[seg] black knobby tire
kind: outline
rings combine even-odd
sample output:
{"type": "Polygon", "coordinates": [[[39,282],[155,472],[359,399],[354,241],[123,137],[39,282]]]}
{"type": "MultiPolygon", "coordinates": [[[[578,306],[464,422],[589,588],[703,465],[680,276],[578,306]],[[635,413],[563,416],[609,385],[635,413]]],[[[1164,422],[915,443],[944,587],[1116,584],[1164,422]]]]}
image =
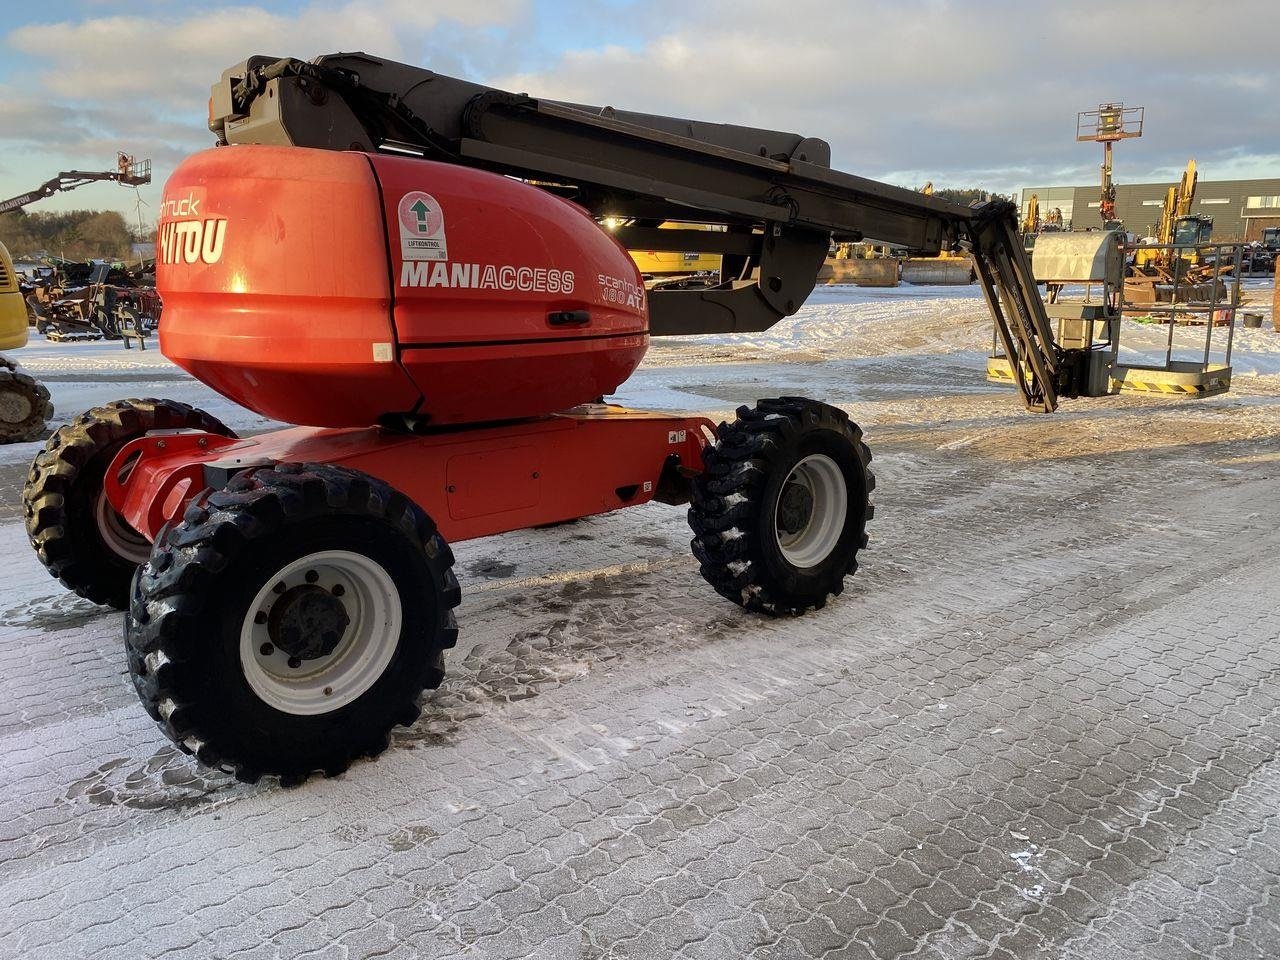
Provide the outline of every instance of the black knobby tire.
{"type": "Polygon", "coordinates": [[[185,403],[150,398],[118,401],[90,410],[55,432],[32,463],[22,494],[27,534],[41,561],[67,588],[90,601],[124,610],[128,606],[130,583],[136,569],[149,553],[149,545],[108,504],[100,501],[106,469],[122,446],[152,430],[190,428],[233,438],[235,434],[218,419],[185,403]],[[132,557],[124,551],[125,545],[133,551],[132,557]]]}
{"type": "Polygon", "coordinates": [[[376,755],[387,747],[392,728],[416,722],[421,691],[438,687],[443,677],[443,651],[456,645],[457,628],[452,609],[460,602],[460,589],[452,570],[453,554],[427,513],[385,483],[358,471],[327,465],[284,464],[235,477],[228,486],[188,509],[183,521],[164,530],[148,563],[137,572],[125,630],[131,676],[142,703],[172,741],[206,765],[224,770],[249,783],[273,774],[288,785],[302,782],[315,772],[336,776],[358,757],[376,755]],[[260,591],[290,564],[326,551],[354,551],[378,564],[393,580],[402,612],[401,628],[387,666],[357,698],[333,711],[304,715],[278,709],[252,689],[242,660],[241,637],[260,591]]]}
{"type": "Polygon", "coordinates": [[[718,593],[747,609],[773,615],[793,615],[824,606],[830,596],[842,593],[844,579],[857,569],[857,552],[867,544],[866,525],[875,512],[869,498],[876,481],[869,467],[871,456],[860,431],[843,410],[805,398],[786,397],[759,401],[755,408],[739,407],[735,423],[719,425],[716,441],[704,451],[704,472],[694,479],[689,521],[695,536],[691,544],[702,574],[718,593]],[[822,560],[802,567],[790,561],[781,546],[778,531],[780,498],[796,464],[816,455],[829,458],[842,476],[848,504],[837,537],[822,560]]]}
{"type": "Polygon", "coordinates": [[[49,391],[43,384],[24,372],[15,363],[0,356],[0,444],[32,441],[40,438],[46,429],[54,411],[49,391]]]}

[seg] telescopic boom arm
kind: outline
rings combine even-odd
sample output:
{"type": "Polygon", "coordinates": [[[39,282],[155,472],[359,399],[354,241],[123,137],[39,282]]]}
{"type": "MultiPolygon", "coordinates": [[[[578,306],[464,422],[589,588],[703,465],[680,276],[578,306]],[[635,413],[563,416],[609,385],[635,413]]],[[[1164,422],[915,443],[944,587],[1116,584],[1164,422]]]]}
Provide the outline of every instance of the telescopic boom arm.
{"type": "Polygon", "coordinates": [[[971,251],[985,298],[1027,407],[1044,413],[1055,409],[1059,395],[1072,395],[1063,352],[1057,347],[1017,231],[1016,206],[1000,199],[970,207],[831,169],[827,142],[783,132],[703,122],[553,101],[498,90],[360,53],[323,55],[312,62],[256,55],[227,71],[212,89],[209,126],[221,143],[289,144],[324,149],[389,152],[478,167],[525,179],[580,203],[597,218],[619,220],[618,239],[626,248],[678,250],[722,255],[721,283],[709,289],[650,291],[650,329],[654,336],[761,331],[797,311],[811,293],[831,243],[871,239],[933,255],[945,248],[971,251]],[[721,225],[723,230],[657,228],[664,222],[721,225]]]}

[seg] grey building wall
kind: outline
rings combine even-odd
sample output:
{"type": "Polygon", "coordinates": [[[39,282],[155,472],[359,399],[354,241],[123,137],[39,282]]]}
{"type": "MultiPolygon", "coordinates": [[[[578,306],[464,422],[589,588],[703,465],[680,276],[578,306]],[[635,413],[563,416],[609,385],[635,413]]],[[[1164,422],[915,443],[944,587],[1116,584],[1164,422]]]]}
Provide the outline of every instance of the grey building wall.
{"type": "MultiPolygon", "coordinates": [[[[1280,177],[1261,179],[1199,182],[1191,212],[1214,217],[1212,239],[1222,241],[1259,239],[1264,226],[1280,226],[1280,177]]],[[[1038,195],[1042,220],[1053,207],[1061,207],[1066,227],[1077,230],[1101,226],[1098,207],[1100,187],[1096,184],[1087,186],[1054,186],[1025,188],[1022,192],[1022,208],[1024,216],[1032,193],[1038,195]]],[[[1143,235],[1152,232],[1159,222],[1162,205],[1171,183],[1150,183],[1146,184],[1118,184],[1116,190],[1116,212],[1128,231],[1143,235]]]]}

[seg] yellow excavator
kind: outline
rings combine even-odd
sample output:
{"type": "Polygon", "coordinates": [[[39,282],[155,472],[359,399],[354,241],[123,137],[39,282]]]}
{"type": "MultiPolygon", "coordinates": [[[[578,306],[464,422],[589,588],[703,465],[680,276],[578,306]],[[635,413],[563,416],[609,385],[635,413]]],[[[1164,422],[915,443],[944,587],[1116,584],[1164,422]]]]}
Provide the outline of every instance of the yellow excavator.
{"type": "MultiPolygon", "coordinates": [[[[45,386],[19,369],[16,363],[0,354],[0,443],[31,441],[40,437],[53,413],[49,392],[45,386]]],[[[29,326],[27,307],[20,289],[18,277],[7,248],[0,242],[0,350],[12,350],[27,345],[29,326]]]]}
{"type": "Polygon", "coordinates": [[[1037,233],[1041,224],[1039,209],[1038,194],[1032,194],[1028,202],[1027,210],[1021,225],[1021,232],[1025,235],[1029,235],[1037,233]]]}
{"type": "MultiPolygon", "coordinates": [[[[1192,158],[1187,166],[1178,185],[1168,188],[1155,238],[1159,244],[1193,248],[1178,254],[1177,260],[1190,265],[1199,265],[1199,255],[1194,245],[1210,242],[1213,225],[1212,217],[1190,213],[1198,181],[1196,162],[1192,158]]],[[[1136,253],[1135,266],[1145,273],[1150,269],[1170,271],[1173,266],[1167,251],[1153,250],[1141,250],[1136,253]]]]}
{"type": "MultiPolygon", "coordinates": [[[[1161,299],[1158,288],[1172,284],[1196,284],[1209,279],[1216,268],[1200,269],[1205,266],[1199,245],[1210,242],[1213,228],[1213,217],[1190,213],[1195,196],[1198,179],[1196,163],[1193,158],[1188,163],[1179,184],[1168,189],[1155,235],[1158,247],[1136,250],[1129,276],[1125,279],[1125,300],[1137,304],[1154,303],[1161,299]]],[[[1195,296],[1197,291],[1190,287],[1183,291],[1183,296],[1195,296]]]]}

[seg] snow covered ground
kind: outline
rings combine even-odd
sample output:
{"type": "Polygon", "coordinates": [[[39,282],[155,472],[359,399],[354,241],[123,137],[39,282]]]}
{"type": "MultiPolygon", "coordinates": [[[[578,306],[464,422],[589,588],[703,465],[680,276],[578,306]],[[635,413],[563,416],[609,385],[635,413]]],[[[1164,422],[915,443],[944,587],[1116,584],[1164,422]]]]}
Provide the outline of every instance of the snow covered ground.
{"type": "MultiPolygon", "coordinates": [[[[724,417],[752,398],[802,393],[842,405],[866,428],[880,482],[870,551],[841,599],[802,620],[764,621],[720,600],[698,577],[681,509],[659,506],[458,545],[462,637],[443,686],[381,759],[295,790],[239,785],[176,754],[139,707],[124,670],[118,616],[65,594],[33,558],[19,521],[18,489],[37,444],[0,447],[0,957],[756,957],[861,956],[1256,957],[1280,954],[1280,687],[1275,557],[1280,549],[1280,336],[1269,323],[1270,284],[1248,281],[1247,296],[1268,319],[1262,330],[1235,329],[1234,392],[1202,401],[1130,396],[1068,402],[1051,418],[1025,415],[1013,393],[982,379],[990,331],[976,288],[819,289],[799,315],[763,334],[659,340],[617,401],[724,417]]],[[[49,384],[61,421],[110,398],[153,395],[194,402],[243,432],[271,426],[179,372],[154,349],[35,342],[16,357],[49,384]]],[[[1125,342],[1138,356],[1163,357],[1166,329],[1126,323],[1125,342]]],[[[1177,329],[1178,347],[1190,351],[1204,330],[1177,329]]]]}

